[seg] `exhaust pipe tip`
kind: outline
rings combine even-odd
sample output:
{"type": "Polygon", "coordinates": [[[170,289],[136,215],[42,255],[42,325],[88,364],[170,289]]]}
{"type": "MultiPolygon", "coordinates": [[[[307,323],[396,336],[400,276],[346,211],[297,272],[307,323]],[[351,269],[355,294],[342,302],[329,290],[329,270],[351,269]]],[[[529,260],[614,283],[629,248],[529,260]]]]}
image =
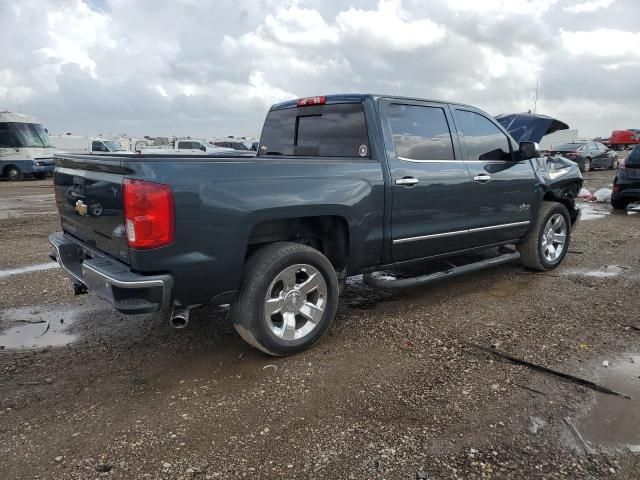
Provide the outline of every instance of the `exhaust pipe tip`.
{"type": "Polygon", "coordinates": [[[171,314],[169,321],[170,326],[175,329],[182,329],[186,328],[189,322],[189,308],[174,308],[171,314]]]}

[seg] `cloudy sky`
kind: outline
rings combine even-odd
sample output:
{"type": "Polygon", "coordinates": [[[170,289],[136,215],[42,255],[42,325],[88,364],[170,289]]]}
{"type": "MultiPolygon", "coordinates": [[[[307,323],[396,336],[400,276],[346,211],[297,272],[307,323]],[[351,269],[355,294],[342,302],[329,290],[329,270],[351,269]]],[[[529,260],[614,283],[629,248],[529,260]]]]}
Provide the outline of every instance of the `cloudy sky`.
{"type": "Polygon", "coordinates": [[[269,105],[285,99],[329,93],[375,92],[451,100],[473,104],[493,114],[533,109],[536,82],[540,82],[538,111],[564,120],[585,136],[608,135],[613,128],[640,128],[640,2],[636,0],[260,0],[171,0],[0,0],[0,108],[34,114],[54,133],[104,134],[220,136],[258,133],[269,105]]]}

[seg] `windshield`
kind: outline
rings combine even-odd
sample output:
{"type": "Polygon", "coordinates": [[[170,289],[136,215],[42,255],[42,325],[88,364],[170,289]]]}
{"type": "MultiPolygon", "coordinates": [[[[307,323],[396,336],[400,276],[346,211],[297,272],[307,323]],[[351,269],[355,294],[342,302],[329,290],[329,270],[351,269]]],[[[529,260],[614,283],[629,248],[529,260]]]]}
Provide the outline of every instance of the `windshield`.
{"type": "Polygon", "coordinates": [[[40,124],[24,123],[12,123],[14,131],[18,139],[19,146],[24,147],[50,147],[49,139],[45,130],[40,124]]]}
{"type": "Polygon", "coordinates": [[[559,151],[572,151],[576,150],[584,145],[584,143],[565,143],[567,144],[562,144],[557,146],[554,150],[559,151]]]}
{"type": "Polygon", "coordinates": [[[124,151],[124,149],[117,143],[113,141],[107,140],[103,141],[103,142],[111,152],[124,151]]]}

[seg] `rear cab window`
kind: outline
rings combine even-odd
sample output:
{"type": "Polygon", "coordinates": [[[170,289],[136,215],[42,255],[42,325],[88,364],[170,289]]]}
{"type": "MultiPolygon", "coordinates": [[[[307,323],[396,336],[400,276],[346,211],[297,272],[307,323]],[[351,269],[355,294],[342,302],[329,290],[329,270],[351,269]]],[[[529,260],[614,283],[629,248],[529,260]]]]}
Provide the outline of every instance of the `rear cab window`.
{"type": "Polygon", "coordinates": [[[454,160],[454,152],[452,139],[444,108],[438,107],[391,103],[388,108],[387,114],[389,125],[393,138],[397,156],[400,160],[417,161],[442,160],[454,160]]]}
{"type": "Polygon", "coordinates": [[[362,103],[336,103],[330,104],[295,107],[271,110],[268,114],[263,127],[258,155],[304,156],[311,157],[333,157],[370,158],[370,147],[364,111],[362,103]]]}

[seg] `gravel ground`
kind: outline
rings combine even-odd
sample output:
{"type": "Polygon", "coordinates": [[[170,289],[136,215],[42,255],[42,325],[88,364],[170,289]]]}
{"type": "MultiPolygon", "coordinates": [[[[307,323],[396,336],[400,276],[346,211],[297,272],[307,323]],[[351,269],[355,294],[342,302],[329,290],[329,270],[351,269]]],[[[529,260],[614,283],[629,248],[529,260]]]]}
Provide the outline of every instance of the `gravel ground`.
{"type": "MultiPolygon", "coordinates": [[[[634,294],[640,278],[640,215],[613,213],[607,205],[595,207],[598,215],[577,225],[570,253],[561,268],[546,274],[527,273],[517,265],[508,265],[426,287],[393,293],[368,289],[356,279],[350,281],[329,334],[313,349],[294,357],[273,359],[250,348],[233,332],[225,311],[207,306],[194,311],[188,329],[172,331],[161,314],[124,317],[91,296],[73,297],[67,280],[58,269],[0,278],[0,332],[24,328],[51,328],[41,339],[52,338],[61,331],[76,340],[65,346],[27,349],[0,348],[0,477],[13,479],[158,478],[329,478],[334,479],[463,478],[638,478],[640,456],[601,446],[597,438],[586,438],[594,450],[589,456],[563,418],[572,417],[579,429],[583,417],[608,395],[509,363],[470,347],[468,342],[494,347],[520,358],[592,380],[602,379],[601,361],[639,353],[640,332],[623,325],[639,325],[640,296],[634,294]]],[[[0,222],[0,269],[46,262],[47,234],[58,229],[49,180],[16,184],[0,183],[0,206],[10,198],[49,194],[38,210],[28,200],[0,222]]],[[[585,186],[593,190],[611,183],[612,172],[587,173],[585,186]]]]}

